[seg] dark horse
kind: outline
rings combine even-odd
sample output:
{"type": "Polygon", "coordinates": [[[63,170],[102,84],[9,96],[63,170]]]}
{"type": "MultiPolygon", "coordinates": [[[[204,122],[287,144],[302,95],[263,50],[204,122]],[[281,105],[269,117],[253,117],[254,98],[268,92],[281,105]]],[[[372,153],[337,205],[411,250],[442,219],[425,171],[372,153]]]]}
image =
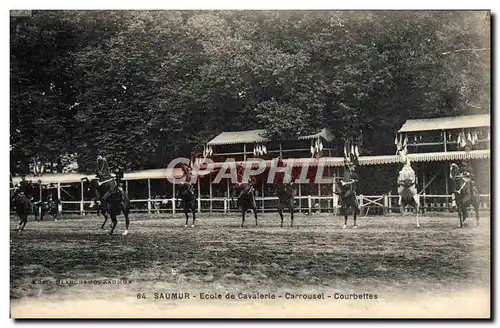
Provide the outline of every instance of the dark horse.
{"type": "Polygon", "coordinates": [[[120,213],[124,214],[126,227],[122,235],[127,235],[129,230],[130,220],[129,221],[130,203],[127,193],[121,188],[119,188],[117,181],[113,178],[106,179],[102,182],[98,179],[89,180],[88,178],[83,178],[82,181],[86,181],[90,183],[90,190],[92,194],[95,194],[101,205],[99,209],[104,216],[105,220],[100,228],[103,228],[107,220],[106,213],[108,213],[112,223],[109,234],[112,235],[117,224],[117,217],[120,213]]]}
{"type": "Polygon", "coordinates": [[[294,200],[295,190],[292,183],[285,183],[281,181],[279,182],[275,182],[276,189],[276,193],[278,197],[278,212],[280,216],[281,220],[281,227],[283,227],[283,221],[284,219],[283,214],[283,210],[287,207],[289,211],[291,216],[291,227],[293,227],[294,211],[294,200]]]}
{"type": "Polygon", "coordinates": [[[231,196],[232,201],[234,202],[234,196],[239,192],[237,200],[237,207],[241,207],[242,220],[240,228],[244,226],[246,212],[250,209],[252,209],[255,219],[255,223],[258,227],[257,209],[255,200],[254,189],[254,185],[251,181],[246,183],[237,183],[233,185],[233,192],[231,196]]]}
{"type": "Polygon", "coordinates": [[[479,201],[480,203],[479,195],[472,190],[471,183],[471,178],[466,174],[460,172],[460,169],[457,164],[453,163],[450,166],[450,178],[452,179],[453,193],[457,207],[460,224],[459,227],[462,228],[466,220],[469,206],[473,206],[475,211],[476,217],[476,225],[479,225],[479,201]]]}
{"type": "Polygon", "coordinates": [[[185,227],[187,227],[189,218],[189,212],[191,212],[193,216],[192,227],[194,227],[196,218],[196,199],[192,183],[184,183],[177,185],[179,189],[177,193],[176,199],[181,201],[180,207],[182,206],[184,213],[186,217],[185,227]]]}
{"type": "MultiPolygon", "coordinates": [[[[108,213],[112,221],[111,229],[109,234],[112,235],[117,224],[117,217],[121,212],[125,217],[125,222],[126,226],[123,235],[127,235],[129,230],[130,220],[129,221],[130,202],[127,193],[121,187],[119,183],[121,176],[115,178],[110,174],[107,162],[103,157],[99,156],[97,160],[97,173],[96,178],[90,180],[87,178],[82,178],[82,181],[86,181],[90,183],[90,190],[95,197],[100,203],[102,207],[101,213],[108,213]]],[[[107,219],[105,215],[103,227],[107,219]]]]}
{"type": "Polygon", "coordinates": [[[96,198],[94,200],[94,205],[92,206],[96,211],[97,216],[100,216],[98,215],[102,214],[104,218],[104,220],[101,226],[101,229],[104,229],[106,223],[109,218],[108,214],[107,213],[105,205],[100,201],[96,198]]]}
{"type": "Polygon", "coordinates": [[[30,194],[34,191],[34,186],[29,182],[22,180],[20,187],[13,186],[13,182],[11,185],[11,200],[14,206],[16,213],[20,220],[18,225],[17,230],[20,231],[24,230],[28,220],[28,215],[34,215],[37,221],[38,210],[38,206],[32,200],[30,194]]]}
{"type": "Polygon", "coordinates": [[[359,213],[359,204],[356,196],[355,185],[358,180],[358,177],[354,170],[356,169],[353,163],[349,163],[345,165],[344,175],[343,179],[337,181],[338,193],[340,198],[341,204],[341,211],[345,218],[345,220],[343,228],[345,229],[347,226],[348,215],[349,209],[352,209],[353,213],[354,228],[357,228],[356,220],[359,213]]]}
{"type": "Polygon", "coordinates": [[[16,212],[20,220],[18,225],[17,230],[20,231],[24,230],[28,220],[28,215],[32,214],[36,216],[36,209],[30,199],[26,196],[24,192],[19,192],[14,195],[14,199],[13,201],[16,212]]]}
{"type": "Polygon", "coordinates": [[[58,206],[61,202],[62,201],[58,200],[54,201],[50,195],[44,202],[40,203],[40,221],[44,221],[43,220],[44,215],[49,214],[54,218],[54,221],[57,221],[58,213],[59,215],[58,206]]]}

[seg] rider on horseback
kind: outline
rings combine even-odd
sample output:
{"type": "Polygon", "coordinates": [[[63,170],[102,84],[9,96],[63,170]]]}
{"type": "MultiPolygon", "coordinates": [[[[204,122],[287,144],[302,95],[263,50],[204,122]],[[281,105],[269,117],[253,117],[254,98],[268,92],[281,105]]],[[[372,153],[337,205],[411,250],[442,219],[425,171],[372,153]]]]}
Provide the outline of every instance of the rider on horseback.
{"type": "MultiPolygon", "coordinates": [[[[255,182],[255,177],[249,177],[248,182],[247,181],[248,188],[244,188],[244,185],[240,192],[238,196],[237,201],[238,206],[240,206],[240,201],[244,195],[250,195],[252,198],[252,202],[255,202],[255,198],[254,195],[256,180],[255,182]]],[[[245,183],[239,183],[240,186],[245,183]]]]}
{"type": "Polygon", "coordinates": [[[121,193],[123,192],[123,188],[121,183],[121,179],[123,179],[123,170],[119,167],[115,172],[114,178],[110,173],[109,168],[107,161],[103,156],[99,155],[97,158],[97,165],[96,176],[99,180],[99,185],[103,184],[114,179],[116,183],[116,188],[112,191],[105,192],[105,194],[101,196],[101,200],[107,199],[111,194],[116,192],[121,193]]]}
{"type": "Polygon", "coordinates": [[[464,160],[461,164],[462,164],[460,168],[460,174],[471,183],[468,185],[470,186],[470,190],[471,194],[475,195],[479,193],[476,187],[475,180],[475,175],[472,167],[468,161],[464,160]]]}
{"type": "Polygon", "coordinates": [[[343,197],[339,197],[339,203],[338,201],[339,206],[342,206],[342,198],[344,197],[345,198],[349,196],[353,193],[356,195],[356,184],[359,180],[359,177],[355,170],[356,168],[355,164],[351,161],[350,160],[346,160],[345,164],[346,170],[345,170],[343,179],[340,182],[341,187],[342,185],[342,190],[345,190],[344,194],[343,192],[343,197]],[[343,189],[346,188],[348,189],[343,189]]]}

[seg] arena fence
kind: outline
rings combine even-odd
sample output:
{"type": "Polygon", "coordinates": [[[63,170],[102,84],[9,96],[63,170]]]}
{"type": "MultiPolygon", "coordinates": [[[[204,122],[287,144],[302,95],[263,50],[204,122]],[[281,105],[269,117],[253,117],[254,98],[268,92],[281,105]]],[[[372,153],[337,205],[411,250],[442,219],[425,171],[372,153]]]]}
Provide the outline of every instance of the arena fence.
{"type": "MultiPolygon", "coordinates": [[[[361,216],[372,215],[384,215],[390,213],[399,213],[398,195],[386,194],[382,195],[358,195],[361,216]]],[[[335,215],[339,215],[338,196],[322,196],[309,195],[305,196],[295,196],[295,212],[308,214],[319,213],[331,213],[335,215]]],[[[131,213],[166,214],[183,213],[177,200],[173,198],[158,198],[148,199],[131,199],[131,213]]],[[[197,212],[207,213],[234,213],[239,212],[235,204],[235,199],[224,197],[214,198],[197,198],[197,212]]],[[[419,195],[422,212],[449,212],[454,210],[455,204],[452,195],[425,195],[419,195]]],[[[82,215],[96,213],[96,209],[93,206],[93,201],[62,201],[59,209],[60,213],[75,214],[82,215]]],[[[277,212],[278,197],[256,197],[256,203],[259,213],[277,212]]],[[[480,210],[490,210],[490,194],[481,194],[480,210]]]]}

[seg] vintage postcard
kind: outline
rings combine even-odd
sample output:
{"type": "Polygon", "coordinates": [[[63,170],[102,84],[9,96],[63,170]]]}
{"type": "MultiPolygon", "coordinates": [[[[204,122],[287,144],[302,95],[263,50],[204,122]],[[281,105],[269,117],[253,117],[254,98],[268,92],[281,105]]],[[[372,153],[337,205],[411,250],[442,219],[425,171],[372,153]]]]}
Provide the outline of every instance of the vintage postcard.
{"type": "Polygon", "coordinates": [[[211,10],[10,10],[10,318],[363,318],[491,318],[491,119],[491,12],[485,11],[211,10]]]}

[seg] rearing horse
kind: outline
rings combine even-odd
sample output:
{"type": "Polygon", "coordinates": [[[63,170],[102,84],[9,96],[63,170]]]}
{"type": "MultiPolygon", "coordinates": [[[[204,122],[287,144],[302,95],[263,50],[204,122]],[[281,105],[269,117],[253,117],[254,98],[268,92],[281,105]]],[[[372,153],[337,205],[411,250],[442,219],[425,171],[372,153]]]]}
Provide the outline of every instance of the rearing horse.
{"type": "Polygon", "coordinates": [[[459,172],[461,171],[457,164],[453,163],[450,166],[450,177],[452,180],[453,192],[457,206],[458,214],[460,223],[459,227],[462,228],[464,224],[467,217],[468,207],[472,205],[474,208],[476,215],[476,225],[479,225],[479,195],[473,192],[471,187],[471,178],[467,174],[459,172]]]}
{"type": "Polygon", "coordinates": [[[117,224],[117,217],[121,212],[124,214],[126,227],[123,235],[127,235],[129,230],[130,221],[129,218],[130,204],[127,193],[119,185],[116,179],[110,174],[107,162],[103,157],[99,156],[97,160],[97,171],[96,178],[91,180],[87,178],[82,178],[82,181],[88,181],[90,184],[90,190],[96,197],[110,217],[112,221],[111,229],[109,234],[112,235],[117,224]]]}
{"type": "Polygon", "coordinates": [[[415,172],[411,166],[411,163],[407,155],[406,147],[398,151],[400,156],[404,162],[404,167],[400,170],[397,182],[398,182],[398,195],[399,193],[398,205],[403,216],[406,214],[404,210],[406,206],[410,206],[414,208],[416,213],[416,223],[417,227],[420,227],[419,220],[419,195],[416,188],[416,176],[415,172]]]}
{"type": "Polygon", "coordinates": [[[353,210],[353,214],[354,228],[357,228],[356,220],[359,213],[359,205],[355,189],[355,185],[359,179],[357,174],[355,171],[355,167],[354,163],[346,161],[345,163],[343,180],[337,180],[337,185],[340,191],[339,196],[341,203],[341,210],[345,218],[343,229],[347,227],[348,214],[348,210],[351,209],[353,210]]]}

